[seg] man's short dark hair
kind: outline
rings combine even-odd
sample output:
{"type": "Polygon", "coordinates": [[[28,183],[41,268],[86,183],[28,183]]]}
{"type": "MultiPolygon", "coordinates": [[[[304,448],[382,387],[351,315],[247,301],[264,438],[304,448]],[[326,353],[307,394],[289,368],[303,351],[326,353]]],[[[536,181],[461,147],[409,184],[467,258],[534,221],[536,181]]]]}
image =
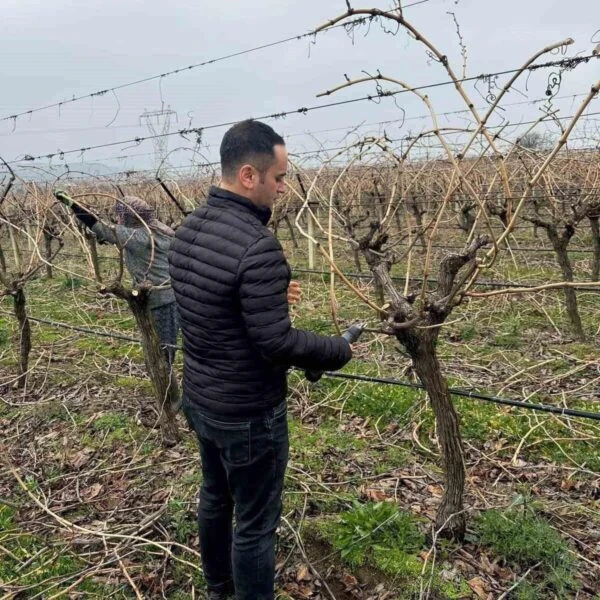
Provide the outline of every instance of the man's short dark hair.
{"type": "Polygon", "coordinates": [[[283,138],[274,131],[270,126],[258,121],[247,120],[236,124],[225,133],[220,147],[221,167],[223,177],[230,178],[235,176],[237,169],[248,162],[262,173],[270,167],[274,160],[274,145],[285,145],[283,138]]]}

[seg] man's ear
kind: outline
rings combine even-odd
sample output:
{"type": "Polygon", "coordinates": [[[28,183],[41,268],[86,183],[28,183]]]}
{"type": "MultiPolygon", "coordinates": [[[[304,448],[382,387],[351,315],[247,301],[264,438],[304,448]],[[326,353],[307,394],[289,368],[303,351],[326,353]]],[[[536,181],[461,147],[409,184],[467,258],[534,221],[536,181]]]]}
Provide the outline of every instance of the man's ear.
{"type": "Polygon", "coordinates": [[[239,170],[238,175],[240,182],[244,188],[249,189],[254,189],[256,178],[255,169],[250,165],[245,163],[239,170]]]}

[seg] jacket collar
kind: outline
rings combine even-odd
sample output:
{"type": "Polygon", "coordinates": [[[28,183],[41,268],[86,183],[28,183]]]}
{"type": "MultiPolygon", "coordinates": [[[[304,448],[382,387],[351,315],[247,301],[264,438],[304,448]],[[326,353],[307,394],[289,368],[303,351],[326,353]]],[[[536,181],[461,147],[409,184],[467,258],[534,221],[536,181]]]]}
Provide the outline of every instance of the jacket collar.
{"type": "Polygon", "coordinates": [[[271,209],[264,207],[259,207],[254,204],[247,198],[219,187],[215,186],[211,186],[209,190],[209,196],[206,204],[214,207],[221,208],[225,204],[229,205],[234,204],[236,209],[241,208],[257,217],[263,225],[267,225],[271,217],[272,213],[271,209]]]}

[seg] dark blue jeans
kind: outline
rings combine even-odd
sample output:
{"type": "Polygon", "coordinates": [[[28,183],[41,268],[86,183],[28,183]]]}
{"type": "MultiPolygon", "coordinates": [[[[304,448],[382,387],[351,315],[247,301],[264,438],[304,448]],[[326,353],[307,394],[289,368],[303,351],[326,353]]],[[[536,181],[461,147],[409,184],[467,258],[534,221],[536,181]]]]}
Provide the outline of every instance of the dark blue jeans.
{"type": "Polygon", "coordinates": [[[233,582],[236,600],[270,600],[274,599],[275,545],[276,531],[281,517],[283,485],[289,450],[286,402],[258,417],[249,419],[233,419],[214,415],[185,401],[183,410],[199,441],[203,480],[200,492],[198,515],[200,548],[205,578],[209,590],[220,592],[232,591],[233,582]],[[235,529],[232,521],[235,513],[235,529]]]}

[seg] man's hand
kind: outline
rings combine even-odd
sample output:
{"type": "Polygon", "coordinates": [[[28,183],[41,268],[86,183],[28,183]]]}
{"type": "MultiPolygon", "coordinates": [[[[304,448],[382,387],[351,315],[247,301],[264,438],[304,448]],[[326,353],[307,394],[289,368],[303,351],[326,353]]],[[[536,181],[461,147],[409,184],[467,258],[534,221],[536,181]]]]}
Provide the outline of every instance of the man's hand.
{"type": "Polygon", "coordinates": [[[291,305],[297,304],[302,298],[302,292],[300,284],[298,281],[292,280],[288,287],[287,296],[288,304],[291,305]]]}
{"type": "Polygon", "coordinates": [[[55,198],[59,201],[66,206],[70,208],[72,206],[73,202],[72,198],[64,191],[62,190],[55,190],[54,193],[55,198]]]}

